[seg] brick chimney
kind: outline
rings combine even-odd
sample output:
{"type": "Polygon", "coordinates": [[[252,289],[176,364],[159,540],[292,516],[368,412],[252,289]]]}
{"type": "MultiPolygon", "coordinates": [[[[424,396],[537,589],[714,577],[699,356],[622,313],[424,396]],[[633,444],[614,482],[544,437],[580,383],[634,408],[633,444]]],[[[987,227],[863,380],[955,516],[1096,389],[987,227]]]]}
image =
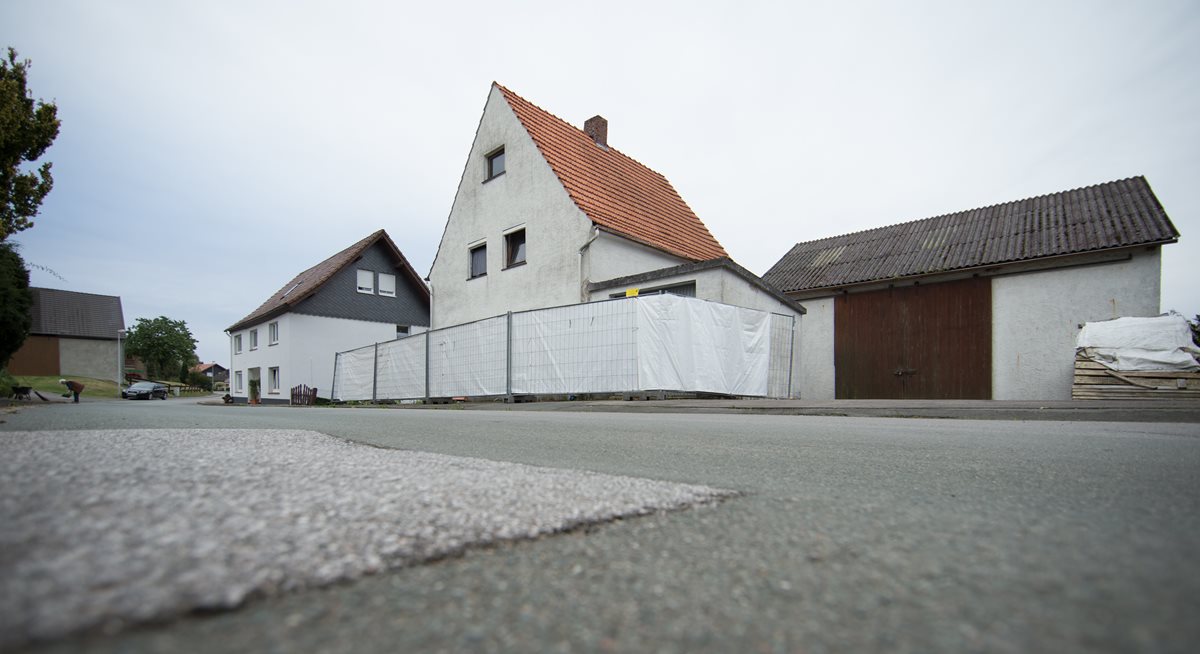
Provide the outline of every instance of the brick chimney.
{"type": "Polygon", "coordinates": [[[584,130],[587,135],[592,138],[595,143],[603,147],[607,147],[607,130],[608,124],[606,119],[598,115],[587,120],[584,125],[584,130]]]}

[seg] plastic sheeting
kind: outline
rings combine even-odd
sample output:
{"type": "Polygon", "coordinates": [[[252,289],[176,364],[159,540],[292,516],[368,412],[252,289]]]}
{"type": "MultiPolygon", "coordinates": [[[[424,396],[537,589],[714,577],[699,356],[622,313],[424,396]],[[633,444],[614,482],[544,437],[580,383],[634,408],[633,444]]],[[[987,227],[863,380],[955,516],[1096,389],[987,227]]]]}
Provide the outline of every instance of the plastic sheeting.
{"type": "Polygon", "coordinates": [[[366,400],[372,399],[374,372],[375,346],[373,345],[338,354],[335,363],[334,385],[332,398],[339,401],[366,400]]]}
{"type": "Polygon", "coordinates": [[[333,395],[337,401],[408,399],[426,397],[493,396],[512,394],[563,394],[659,391],[707,392],[749,396],[788,397],[790,386],[795,318],[673,295],[655,295],[566,306],[518,313],[437,330],[377,345],[365,347],[337,354],[333,395]]]}
{"type": "Polygon", "coordinates": [[[1186,320],[1180,315],[1165,315],[1151,318],[1125,317],[1107,321],[1086,323],[1077,338],[1077,348],[1082,349],[1086,357],[1117,371],[1138,371],[1161,370],[1194,371],[1200,370],[1197,358],[1200,352],[1193,343],[1190,329],[1186,320]]]}
{"type": "Polygon", "coordinates": [[[635,389],[637,382],[637,344],[635,334],[636,315],[634,302],[619,301],[576,305],[512,314],[512,392],[518,394],[559,394],[621,392],[635,389]]]}
{"type": "Polygon", "coordinates": [[[411,399],[425,397],[426,334],[422,333],[397,340],[379,344],[376,376],[377,384],[375,398],[380,400],[411,399]]]}
{"type": "Polygon", "coordinates": [[[763,396],[768,395],[768,372],[770,365],[770,314],[717,303],[692,300],[667,294],[637,299],[638,384],[641,390],[676,389],[734,395],[763,396]]]}

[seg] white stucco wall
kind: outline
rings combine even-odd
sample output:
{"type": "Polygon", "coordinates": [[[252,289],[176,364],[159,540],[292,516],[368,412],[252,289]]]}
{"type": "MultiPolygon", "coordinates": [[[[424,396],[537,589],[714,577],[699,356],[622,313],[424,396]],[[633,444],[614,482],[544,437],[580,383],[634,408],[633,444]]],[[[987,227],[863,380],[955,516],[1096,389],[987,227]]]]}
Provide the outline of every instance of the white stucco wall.
{"type": "Polygon", "coordinates": [[[581,266],[579,250],[591,234],[591,222],[573,202],[498,89],[492,87],[430,275],[432,291],[432,327],[443,327],[519,310],[580,302],[581,266]],[[525,226],[527,263],[504,270],[504,232],[521,225],[525,226]],[[469,280],[469,247],[479,242],[487,242],[487,275],[469,280]],[[505,152],[505,174],[487,181],[487,155],[503,145],[505,152]]]}
{"type": "MultiPolygon", "coordinates": [[[[289,401],[291,387],[301,384],[317,387],[319,396],[328,398],[333,377],[334,356],[337,352],[396,339],[396,324],[322,317],[297,314],[286,314],[275,319],[279,324],[279,341],[275,346],[268,343],[268,321],[230,334],[231,341],[236,334],[242,334],[243,350],[241,354],[234,354],[230,371],[230,395],[243,398],[248,396],[249,369],[257,367],[261,369],[260,375],[263,401],[289,401]],[[276,366],[280,367],[280,388],[278,394],[268,393],[268,368],[276,366]],[[249,350],[249,333],[251,329],[259,329],[259,347],[255,350],[249,350]],[[243,373],[243,387],[240,392],[234,387],[236,371],[243,373]]],[[[424,328],[414,328],[413,333],[419,333],[424,328]]]]}
{"type": "Polygon", "coordinates": [[[676,266],[689,261],[606,232],[598,231],[595,239],[591,241],[584,255],[584,282],[601,281],[676,266]]]}
{"type": "Polygon", "coordinates": [[[1004,400],[1070,400],[1074,365],[1075,340],[1081,323],[1125,316],[1155,316],[1160,312],[1160,250],[1155,248],[1151,251],[1137,250],[1128,261],[994,277],[992,281],[993,341],[993,398],[1004,400]]]}
{"type": "Polygon", "coordinates": [[[807,312],[802,319],[803,329],[800,334],[799,345],[800,352],[798,384],[801,399],[828,400],[835,398],[834,336],[834,297],[818,298],[800,302],[807,312]]]}
{"type": "Polygon", "coordinates": [[[104,379],[117,379],[119,369],[117,357],[117,340],[80,339],[63,337],[59,339],[59,368],[64,376],[73,375],[104,379]]]}

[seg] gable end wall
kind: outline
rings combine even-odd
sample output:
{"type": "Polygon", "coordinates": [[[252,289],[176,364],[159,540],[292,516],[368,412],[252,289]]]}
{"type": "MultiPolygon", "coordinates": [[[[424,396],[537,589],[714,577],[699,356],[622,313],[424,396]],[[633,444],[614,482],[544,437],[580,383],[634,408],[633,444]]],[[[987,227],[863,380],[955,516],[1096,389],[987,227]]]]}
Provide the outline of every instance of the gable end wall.
{"type": "Polygon", "coordinates": [[[377,243],[366,250],[360,260],[352,263],[329,279],[314,295],[304,300],[294,307],[293,313],[333,318],[394,324],[429,326],[429,312],[421,293],[403,271],[397,268],[391,255],[383,244],[377,243]],[[371,294],[357,292],[357,272],[360,268],[378,273],[393,274],[396,278],[396,297],[379,296],[377,277],[375,293],[371,294]]]}

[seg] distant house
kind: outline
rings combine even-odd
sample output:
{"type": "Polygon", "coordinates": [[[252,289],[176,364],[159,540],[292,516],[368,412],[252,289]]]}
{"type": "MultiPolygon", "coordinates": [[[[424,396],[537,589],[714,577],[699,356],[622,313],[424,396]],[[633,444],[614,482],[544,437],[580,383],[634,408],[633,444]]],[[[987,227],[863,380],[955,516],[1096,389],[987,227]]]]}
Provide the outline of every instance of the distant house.
{"type": "Polygon", "coordinates": [[[215,362],[200,363],[190,369],[190,371],[203,374],[214,382],[228,382],[228,369],[215,362]]]}
{"type": "Polygon", "coordinates": [[[610,145],[607,120],[599,116],[589,118],[581,130],[497,84],[492,85],[429,277],[433,294],[432,327],[447,327],[509,312],[581,303],[632,293],[673,293],[793,316],[802,314],[804,309],[728,258],[728,253],[664,177],[610,145]]]}
{"type": "Polygon", "coordinates": [[[117,380],[120,374],[118,362],[118,332],[124,329],[122,307],[120,297],[44,288],[30,288],[34,298],[31,310],[32,324],[30,334],[9,362],[8,370],[12,375],[39,376],[76,376],[117,380]]]}
{"type": "Polygon", "coordinates": [[[1071,399],[1075,336],[1084,323],[1124,316],[1154,316],[1160,312],[1160,246],[1178,241],[1179,234],[1143,177],[1128,179],[911,222],[797,244],[764,275],[765,280],[808,308],[801,342],[802,398],[916,398],[1071,399]]]}
{"type": "Polygon", "coordinates": [[[365,345],[392,340],[428,329],[430,296],[427,286],[384,230],[379,230],[294,277],[250,314],[229,327],[232,378],[230,392],[236,400],[247,401],[251,382],[258,382],[262,402],[288,402],[290,388],[302,384],[317,388],[320,397],[329,397],[335,353],[365,345]]]}

